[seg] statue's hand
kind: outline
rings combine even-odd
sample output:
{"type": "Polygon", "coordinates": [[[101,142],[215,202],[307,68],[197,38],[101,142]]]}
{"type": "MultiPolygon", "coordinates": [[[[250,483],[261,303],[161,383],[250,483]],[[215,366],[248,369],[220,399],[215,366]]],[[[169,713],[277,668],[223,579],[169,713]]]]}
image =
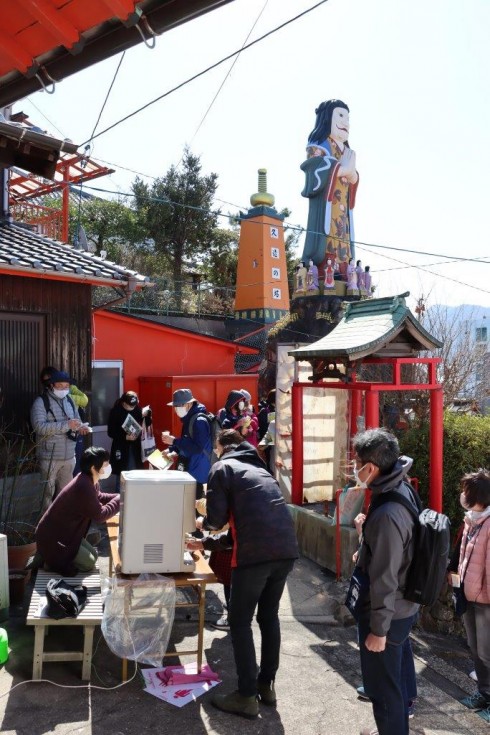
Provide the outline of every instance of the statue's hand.
{"type": "Polygon", "coordinates": [[[345,177],[349,183],[353,184],[357,182],[358,176],[356,169],[356,153],[351,149],[346,147],[342,155],[340,162],[340,166],[338,174],[341,177],[345,177]]]}

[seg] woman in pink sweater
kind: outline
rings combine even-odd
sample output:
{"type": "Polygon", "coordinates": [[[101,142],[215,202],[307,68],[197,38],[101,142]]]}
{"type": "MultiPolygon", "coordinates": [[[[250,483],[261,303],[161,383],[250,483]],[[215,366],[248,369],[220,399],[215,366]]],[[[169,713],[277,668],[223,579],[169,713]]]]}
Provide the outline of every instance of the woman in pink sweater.
{"type": "Polygon", "coordinates": [[[467,474],[462,478],[460,502],[465,510],[464,528],[459,561],[458,572],[467,602],[467,608],[463,618],[469,645],[475,665],[478,691],[473,695],[462,700],[462,704],[476,711],[485,721],[490,722],[490,472],[481,468],[476,472],[467,474]]]}

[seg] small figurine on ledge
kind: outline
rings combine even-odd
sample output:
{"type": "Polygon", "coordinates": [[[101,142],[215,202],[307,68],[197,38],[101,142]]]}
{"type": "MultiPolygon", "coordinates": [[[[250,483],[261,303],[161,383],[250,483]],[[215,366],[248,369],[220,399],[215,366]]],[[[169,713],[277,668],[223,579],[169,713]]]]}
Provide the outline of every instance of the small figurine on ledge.
{"type": "Polygon", "coordinates": [[[334,267],[332,263],[332,259],[327,257],[325,268],[325,272],[324,291],[325,293],[329,291],[335,290],[335,285],[334,276],[335,272],[334,267]]]}
{"type": "Polygon", "coordinates": [[[358,280],[358,276],[356,268],[354,264],[353,258],[350,258],[347,269],[347,295],[357,295],[358,280]]]}
{"type": "Polygon", "coordinates": [[[299,261],[301,262],[296,266],[295,282],[295,295],[304,295],[306,292],[307,274],[307,270],[303,261],[299,261]]]}
{"type": "Polygon", "coordinates": [[[359,259],[356,264],[357,282],[357,286],[359,291],[359,295],[363,295],[365,290],[364,283],[364,270],[362,264],[359,259]]]}
{"type": "Polygon", "coordinates": [[[314,295],[319,293],[319,289],[318,268],[314,263],[311,258],[309,261],[309,267],[307,275],[307,290],[310,295],[314,295]]]}
{"type": "Polygon", "coordinates": [[[372,293],[372,277],[370,271],[370,266],[366,266],[365,268],[364,277],[364,288],[365,294],[367,297],[371,297],[372,293]]]}

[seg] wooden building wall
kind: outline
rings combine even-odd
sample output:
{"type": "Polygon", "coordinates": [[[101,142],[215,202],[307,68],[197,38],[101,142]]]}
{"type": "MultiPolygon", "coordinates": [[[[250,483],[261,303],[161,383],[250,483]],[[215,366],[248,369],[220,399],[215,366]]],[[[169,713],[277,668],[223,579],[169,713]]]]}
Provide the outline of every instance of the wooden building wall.
{"type": "Polygon", "coordinates": [[[28,415],[33,398],[40,392],[39,373],[44,365],[52,365],[69,373],[84,391],[91,392],[91,286],[53,280],[1,275],[0,280],[0,426],[7,424],[20,428],[28,415]]]}

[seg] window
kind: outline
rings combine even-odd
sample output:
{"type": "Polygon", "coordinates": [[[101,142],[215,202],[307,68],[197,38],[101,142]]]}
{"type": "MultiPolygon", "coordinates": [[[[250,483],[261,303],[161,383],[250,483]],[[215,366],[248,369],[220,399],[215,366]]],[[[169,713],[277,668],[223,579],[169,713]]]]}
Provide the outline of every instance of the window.
{"type": "Polygon", "coordinates": [[[476,330],[476,341],[479,342],[486,342],[487,340],[487,327],[477,327],[476,330]]]}

